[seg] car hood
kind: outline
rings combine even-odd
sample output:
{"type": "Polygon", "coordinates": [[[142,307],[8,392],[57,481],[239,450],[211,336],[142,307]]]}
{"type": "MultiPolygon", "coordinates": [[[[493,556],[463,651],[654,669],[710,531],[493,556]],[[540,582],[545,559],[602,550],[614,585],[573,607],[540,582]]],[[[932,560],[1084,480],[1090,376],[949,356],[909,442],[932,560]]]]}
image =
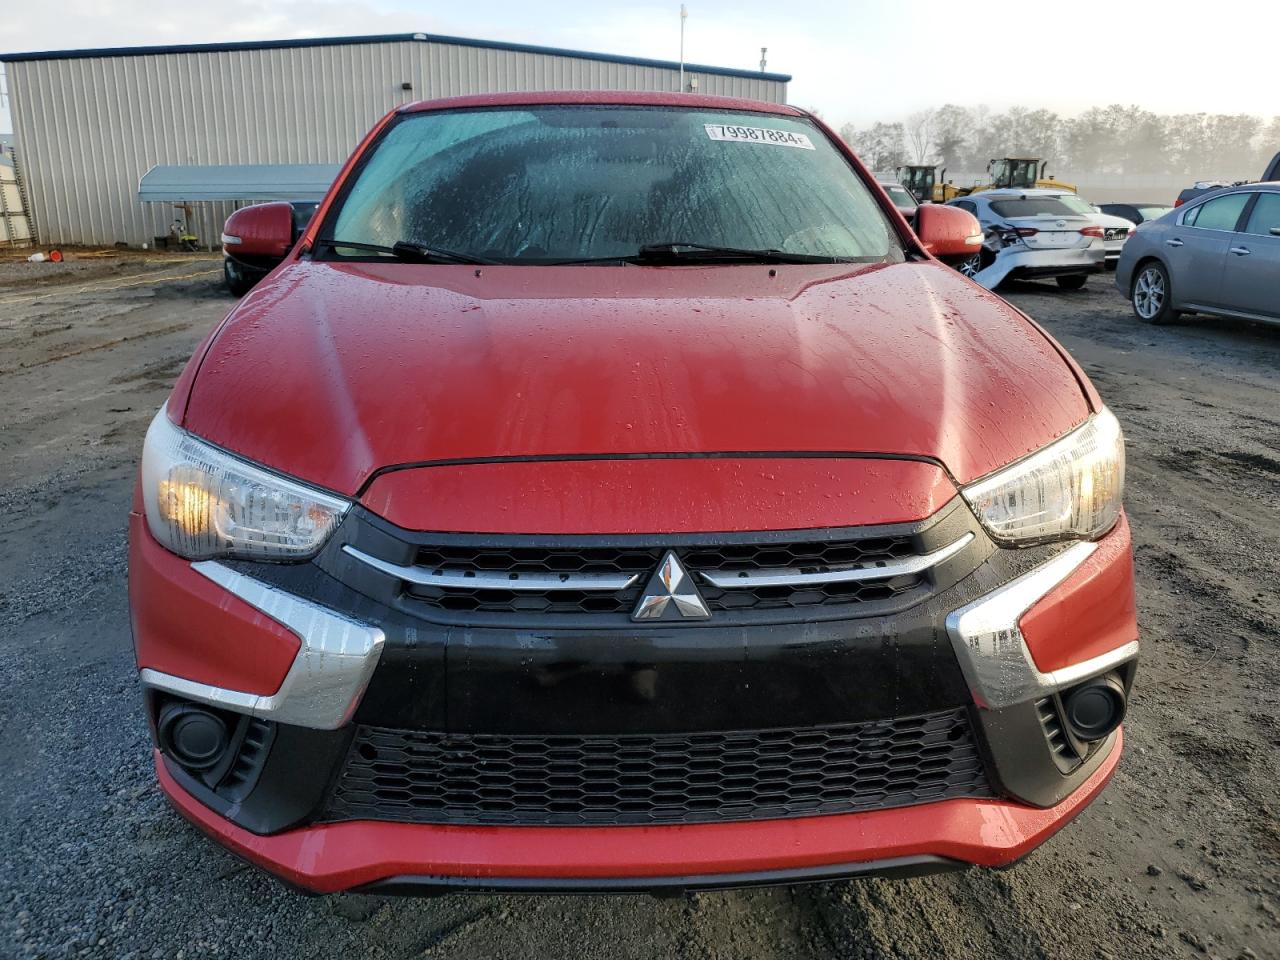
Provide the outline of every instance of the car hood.
{"type": "Polygon", "coordinates": [[[1034,450],[1080,423],[1090,411],[1079,380],[1047,336],[1005,303],[938,263],[685,267],[490,267],[314,262],[288,262],[240,303],[210,342],[190,387],[182,423],[187,429],[239,455],[334,491],[353,496],[384,466],[479,459],[749,452],[889,455],[937,459],[964,483],[1034,450]]]}

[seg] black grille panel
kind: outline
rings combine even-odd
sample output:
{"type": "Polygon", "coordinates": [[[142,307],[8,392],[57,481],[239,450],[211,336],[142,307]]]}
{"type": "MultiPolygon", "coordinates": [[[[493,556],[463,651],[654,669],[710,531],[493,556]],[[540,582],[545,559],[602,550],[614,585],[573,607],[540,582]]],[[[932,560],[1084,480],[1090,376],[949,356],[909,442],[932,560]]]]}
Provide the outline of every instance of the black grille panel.
{"type": "Polygon", "coordinates": [[[360,726],[328,808],[328,820],[369,819],[435,823],[550,824],[650,824],[778,818],[890,808],[955,797],[991,796],[965,708],[930,715],[801,729],[662,735],[585,736],[452,735],[360,726]]]}
{"type": "MultiPolygon", "coordinates": [[[[462,586],[407,585],[406,594],[430,607],[454,613],[631,614],[648,579],[666,551],[666,547],[506,548],[431,545],[419,548],[414,564],[429,570],[457,570],[507,574],[636,574],[639,579],[629,588],[611,593],[596,591],[520,591],[462,586]]],[[[750,589],[720,590],[696,577],[698,571],[758,571],[774,569],[817,570],[904,559],[917,554],[912,535],[852,539],[762,543],[732,543],[683,547],[677,552],[688,570],[694,573],[708,607],[713,611],[781,609],[836,604],[854,604],[892,599],[926,584],[923,575],[906,576],[884,581],[835,583],[816,587],[769,586],[750,589]]]]}

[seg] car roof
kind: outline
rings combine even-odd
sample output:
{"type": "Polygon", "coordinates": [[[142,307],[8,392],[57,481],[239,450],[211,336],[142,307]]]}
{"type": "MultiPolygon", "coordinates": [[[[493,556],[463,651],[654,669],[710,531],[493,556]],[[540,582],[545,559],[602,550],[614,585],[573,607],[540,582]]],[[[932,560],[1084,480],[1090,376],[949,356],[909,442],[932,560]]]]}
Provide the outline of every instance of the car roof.
{"type": "Polygon", "coordinates": [[[1181,193],[1193,192],[1197,194],[1185,200],[1185,205],[1191,205],[1210,198],[1241,192],[1258,192],[1263,190],[1272,191],[1280,189],[1280,181],[1264,181],[1262,182],[1242,183],[1212,188],[1198,192],[1193,188],[1189,188],[1181,193]]]}
{"type": "Polygon", "coordinates": [[[1067,195],[1078,196],[1074,192],[1064,189],[1040,188],[1028,188],[1024,189],[1012,188],[997,188],[980,192],[974,195],[980,197],[984,196],[1004,199],[1022,197],[1054,197],[1067,195]]]}
{"type": "Polygon", "coordinates": [[[808,116],[807,112],[788,105],[747,99],[671,92],[611,91],[536,91],[471,95],[413,102],[398,109],[402,113],[415,113],[439,110],[510,106],[567,105],[679,106],[683,107],[746,111],[797,117],[808,116]]]}

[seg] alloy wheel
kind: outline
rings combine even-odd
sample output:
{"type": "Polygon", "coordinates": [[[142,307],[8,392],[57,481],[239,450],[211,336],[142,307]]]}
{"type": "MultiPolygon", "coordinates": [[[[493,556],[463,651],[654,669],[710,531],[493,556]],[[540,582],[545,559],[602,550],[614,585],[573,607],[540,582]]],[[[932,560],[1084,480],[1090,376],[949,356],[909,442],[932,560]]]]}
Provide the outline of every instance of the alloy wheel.
{"type": "Polygon", "coordinates": [[[1164,306],[1166,294],[1164,275],[1160,269],[1154,266],[1149,266],[1140,274],[1134,287],[1133,300],[1135,310],[1142,319],[1150,320],[1158,316],[1164,306]]]}

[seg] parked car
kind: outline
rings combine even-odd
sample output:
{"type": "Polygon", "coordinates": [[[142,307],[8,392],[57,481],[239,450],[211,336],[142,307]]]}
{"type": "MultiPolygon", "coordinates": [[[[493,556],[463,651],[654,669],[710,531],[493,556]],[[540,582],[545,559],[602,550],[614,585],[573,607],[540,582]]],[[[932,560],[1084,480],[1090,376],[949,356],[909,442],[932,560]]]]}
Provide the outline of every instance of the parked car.
{"type": "MultiPolygon", "coordinates": [[[[794,107],[688,94],[572,91],[489,95],[400,106],[375,127],[280,266],[200,345],[149,429],[130,524],[129,586],[133,631],[161,788],[181,813],[235,853],[309,891],[675,890],[1014,863],[1096,798],[1116,767],[1138,649],[1121,430],[1082,372],[1044,331],[937,260],[978,246],[979,225],[964,211],[927,203],[907,230],[850,149],[818,119],[794,107]]],[[[292,223],[268,205],[239,211],[226,224],[232,235],[289,245],[292,223]]]]}
{"type": "Polygon", "coordinates": [[[1084,287],[1090,275],[1105,268],[1104,229],[1094,221],[1101,215],[1094,212],[1082,213],[1064,201],[1056,191],[1026,189],[996,189],[949,201],[948,205],[957,207],[975,215],[983,228],[985,238],[981,250],[960,265],[960,272],[989,289],[995,289],[1006,280],[1054,278],[1062,289],[1077,290],[1084,287]]]}
{"type": "Polygon", "coordinates": [[[1235,186],[1241,185],[1247,181],[1202,180],[1196,182],[1190,187],[1183,189],[1175,200],[1173,205],[1176,209],[1193,200],[1197,199],[1210,193],[1235,186]]]}
{"type": "Polygon", "coordinates": [[[1109,215],[1127,220],[1136,226],[1146,221],[1159,218],[1173,208],[1167,205],[1161,205],[1141,203],[1105,203],[1098,205],[1101,212],[1109,215]]]}
{"type": "Polygon", "coordinates": [[[1123,248],[1134,228],[1134,224],[1124,218],[1101,211],[1099,207],[1086,201],[1074,193],[1045,190],[1036,194],[1055,197],[1073,211],[1089,218],[1092,223],[1102,228],[1103,235],[1104,263],[1107,269],[1113,270],[1120,257],[1123,248]]]}
{"type": "MultiPolygon", "coordinates": [[[[1236,181],[1214,180],[1197,181],[1192,187],[1182,190],[1174,203],[1175,208],[1213,192],[1245,184],[1251,182],[1246,180],[1236,181]]],[[[1280,181],[1280,153],[1277,153],[1267,166],[1258,182],[1273,182],[1280,181]]]]}
{"type": "Polygon", "coordinates": [[[879,183],[895,206],[908,222],[914,222],[914,218],[919,205],[915,198],[907,188],[895,180],[881,179],[879,183]]]}
{"type": "Polygon", "coordinates": [[[1184,311],[1280,323],[1280,181],[1240,186],[1202,198],[1146,224],[1127,245],[1116,275],[1116,285],[1130,298],[1135,314],[1144,321],[1156,324],[1174,323],[1184,311]]]}
{"type": "Polygon", "coordinates": [[[290,224],[289,241],[263,244],[260,238],[240,236],[224,228],[221,241],[224,258],[224,281],[228,291],[237,297],[243,296],[283,260],[288,250],[306,228],[318,208],[318,201],[278,201],[274,206],[279,210],[278,217],[290,224]]]}

